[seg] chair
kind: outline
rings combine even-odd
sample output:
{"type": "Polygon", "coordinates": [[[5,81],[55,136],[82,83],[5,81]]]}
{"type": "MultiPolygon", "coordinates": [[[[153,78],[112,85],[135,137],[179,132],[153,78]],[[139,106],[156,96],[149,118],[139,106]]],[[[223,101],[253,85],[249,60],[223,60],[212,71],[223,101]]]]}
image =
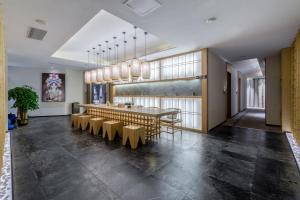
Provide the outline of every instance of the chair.
{"type": "Polygon", "coordinates": [[[108,137],[109,142],[110,141],[114,140],[116,133],[118,133],[120,137],[122,137],[123,129],[123,122],[117,121],[105,121],[103,124],[103,133],[102,135],[104,139],[107,133],[108,137]]]}
{"type": "Polygon", "coordinates": [[[181,132],[181,136],[182,134],[182,117],[181,110],[177,108],[170,108],[168,109],[173,109],[177,110],[177,112],[173,114],[163,117],[160,119],[162,126],[164,126],[166,127],[166,131],[161,131],[164,132],[169,133],[173,135],[173,139],[174,137],[174,133],[177,132],[181,132]],[[168,130],[171,129],[171,131],[168,130]]]}
{"type": "Polygon", "coordinates": [[[89,131],[92,135],[93,132],[93,135],[98,135],[102,127],[103,130],[103,122],[106,120],[103,118],[97,117],[99,118],[92,118],[89,120],[90,128],[89,126],[89,131]]]}
{"type": "Polygon", "coordinates": [[[123,133],[122,144],[125,145],[126,145],[128,138],[130,143],[131,149],[136,149],[139,141],[141,138],[142,144],[145,144],[145,128],[143,126],[129,125],[124,127],[123,128],[123,133]]]}
{"type": "Polygon", "coordinates": [[[91,115],[80,115],[82,116],[78,116],[78,128],[82,128],[80,129],[84,131],[85,130],[86,130],[89,124],[89,121],[91,117],[91,115]]]}

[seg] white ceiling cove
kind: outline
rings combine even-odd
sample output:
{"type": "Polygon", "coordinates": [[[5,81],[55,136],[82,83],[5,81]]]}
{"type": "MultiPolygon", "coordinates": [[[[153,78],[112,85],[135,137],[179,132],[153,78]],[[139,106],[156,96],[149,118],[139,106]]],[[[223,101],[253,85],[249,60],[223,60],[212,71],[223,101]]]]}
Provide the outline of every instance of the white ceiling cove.
{"type": "MultiPolygon", "coordinates": [[[[145,16],[140,16],[123,4],[125,0],[62,0],[58,1],[48,0],[0,0],[4,13],[5,35],[9,66],[29,67],[69,67],[83,69],[85,63],[59,58],[50,57],[65,44],[92,19],[103,9],[129,24],[137,26],[153,35],[158,43],[152,46],[154,50],[160,44],[170,44],[176,47],[169,50],[152,54],[149,58],[150,59],[202,48],[210,48],[222,57],[231,62],[253,58],[264,58],[274,53],[278,53],[280,49],[291,45],[300,26],[300,0],[253,0],[249,1],[229,0],[159,0],[161,7],[145,16]],[[34,27],[48,31],[44,39],[39,41],[26,38],[28,27],[34,27]],[[206,19],[216,16],[217,20],[211,23],[206,23],[206,19]],[[37,19],[45,21],[45,23],[36,23],[37,19]]],[[[111,24],[105,31],[99,32],[99,39],[112,40],[106,37],[112,37],[117,33],[108,31],[111,24]]],[[[88,44],[84,42],[81,48],[84,52],[88,44]]],[[[103,42],[95,40],[95,44],[103,42]]],[[[139,51],[140,55],[144,52],[139,51]]],[[[80,42],[78,42],[78,50],[80,42]]]]}
{"type": "MultiPolygon", "coordinates": [[[[76,61],[83,62],[87,62],[87,54],[86,50],[91,50],[92,53],[92,47],[96,48],[96,52],[99,52],[98,44],[101,44],[101,49],[106,51],[107,56],[107,47],[111,47],[111,60],[114,60],[116,51],[115,44],[119,45],[118,51],[119,59],[123,59],[124,55],[124,36],[122,32],[126,32],[126,58],[129,59],[134,58],[135,54],[134,47],[134,42],[133,38],[134,34],[134,25],[131,24],[115,16],[104,10],[102,10],[86,24],[73,36],[60,48],[51,56],[53,57],[76,61]],[[105,41],[109,41],[108,45],[106,45],[105,41]],[[112,39],[117,36],[116,40],[112,39]]],[[[148,32],[147,37],[147,53],[155,52],[159,52],[168,49],[173,48],[172,46],[161,40],[148,32]]],[[[141,57],[145,55],[145,39],[144,30],[137,28],[136,32],[137,34],[136,46],[137,57],[141,57]]],[[[96,63],[95,56],[92,56],[91,62],[96,63]]],[[[105,55],[103,62],[108,62],[105,55]]]]}

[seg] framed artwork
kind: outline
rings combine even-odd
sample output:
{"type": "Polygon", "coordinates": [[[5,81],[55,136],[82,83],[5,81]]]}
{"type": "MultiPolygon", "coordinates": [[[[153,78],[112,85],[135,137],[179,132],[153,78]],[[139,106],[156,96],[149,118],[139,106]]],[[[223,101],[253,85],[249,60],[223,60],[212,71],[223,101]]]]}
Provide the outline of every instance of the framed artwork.
{"type": "Polygon", "coordinates": [[[55,73],[42,73],[42,102],[65,102],[65,74],[55,73]]]}
{"type": "Polygon", "coordinates": [[[106,102],[106,84],[94,84],[93,82],[92,87],[92,103],[95,104],[105,104],[106,102]]]}

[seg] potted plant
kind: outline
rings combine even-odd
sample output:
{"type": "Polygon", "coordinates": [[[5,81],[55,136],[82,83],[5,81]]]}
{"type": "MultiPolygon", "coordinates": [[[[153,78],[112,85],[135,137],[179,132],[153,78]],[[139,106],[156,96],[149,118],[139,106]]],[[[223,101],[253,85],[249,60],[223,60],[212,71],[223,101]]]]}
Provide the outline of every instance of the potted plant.
{"type": "Polygon", "coordinates": [[[31,88],[33,87],[27,86],[26,85],[22,87],[17,87],[9,90],[8,93],[8,100],[12,100],[11,99],[15,100],[14,104],[13,104],[12,108],[17,108],[17,120],[19,125],[24,125],[28,124],[28,116],[27,112],[30,110],[35,110],[39,108],[38,100],[38,96],[36,92],[31,88]]]}

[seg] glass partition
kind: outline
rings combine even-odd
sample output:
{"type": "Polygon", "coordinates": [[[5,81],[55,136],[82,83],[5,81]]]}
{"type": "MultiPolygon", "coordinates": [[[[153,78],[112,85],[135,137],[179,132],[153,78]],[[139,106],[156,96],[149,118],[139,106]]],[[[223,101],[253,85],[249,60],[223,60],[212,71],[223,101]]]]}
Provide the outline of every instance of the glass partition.
{"type": "Polygon", "coordinates": [[[148,80],[144,80],[140,78],[136,81],[131,81],[114,84],[114,92],[113,103],[117,104],[130,102],[141,106],[148,107],[171,108],[180,108],[182,113],[183,127],[185,128],[198,130],[202,130],[202,79],[200,78],[202,74],[201,57],[201,51],[197,51],[169,57],[158,60],[150,61],[151,71],[151,78],[148,80]]]}

